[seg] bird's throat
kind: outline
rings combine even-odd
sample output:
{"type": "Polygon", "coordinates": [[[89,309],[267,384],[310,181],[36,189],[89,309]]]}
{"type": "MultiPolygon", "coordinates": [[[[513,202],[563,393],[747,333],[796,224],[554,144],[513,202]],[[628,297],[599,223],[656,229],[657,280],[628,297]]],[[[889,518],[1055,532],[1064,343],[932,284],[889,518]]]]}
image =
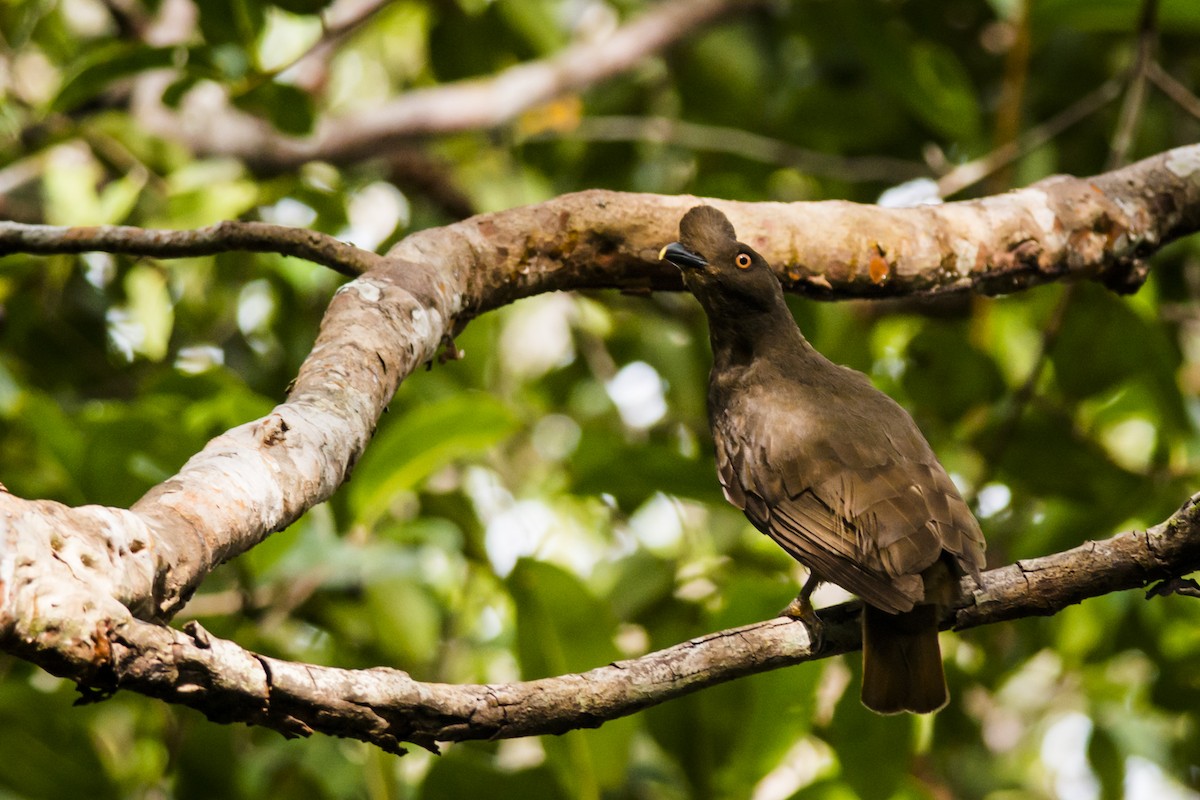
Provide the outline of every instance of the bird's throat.
{"type": "Polygon", "coordinates": [[[747,365],[755,358],[770,358],[773,353],[788,353],[793,357],[811,350],[785,304],[781,302],[776,306],[744,313],[740,316],[708,313],[710,338],[715,368],[734,368],[747,365]]]}

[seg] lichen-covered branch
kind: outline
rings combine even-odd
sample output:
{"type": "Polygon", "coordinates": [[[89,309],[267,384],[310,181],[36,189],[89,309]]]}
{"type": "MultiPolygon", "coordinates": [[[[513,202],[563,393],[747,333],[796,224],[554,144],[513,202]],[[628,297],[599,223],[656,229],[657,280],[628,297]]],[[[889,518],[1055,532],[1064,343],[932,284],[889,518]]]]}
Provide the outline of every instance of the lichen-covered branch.
{"type": "MultiPolygon", "coordinates": [[[[802,625],[777,620],[716,634],[644,657],[573,676],[498,687],[453,687],[417,683],[390,669],[351,672],[268,660],[194,630],[186,635],[164,626],[216,565],[246,551],[332,494],[347,478],[399,384],[474,315],[532,293],[571,288],[678,289],[678,276],[657,263],[657,250],[675,236],[679,216],[699,199],[592,191],[413,234],[383,258],[301,231],[234,222],[191,233],[109,228],[60,229],[0,223],[0,253],[106,251],[163,256],[250,249],[293,253],[363,272],[333,297],[314,346],[285,401],[268,415],[220,435],[128,510],[27,500],[0,491],[0,648],[101,691],[124,687],[198,707],[217,719],[250,721],[299,735],[314,730],[365,739],[383,746],[558,731],[594,724],[713,683],[858,646],[845,609],[831,614],[822,650],[813,654],[802,625]]],[[[1200,147],[1194,144],[1091,179],[1057,178],[1002,196],[916,209],[888,210],[846,203],[755,204],[708,200],[726,210],[742,236],[771,260],[792,289],[828,298],[953,291],[1009,291],[1065,276],[1096,277],[1124,289],[1145,275],[1140,260],[1167,241],[1200,229],[1200,147]]],[[[960,627],[1054,611],[1092,594],[1136,586],[1198,567],[1196,510],[1191,506],[1165,526],[992,572],[956,619],[960,627]]]]}

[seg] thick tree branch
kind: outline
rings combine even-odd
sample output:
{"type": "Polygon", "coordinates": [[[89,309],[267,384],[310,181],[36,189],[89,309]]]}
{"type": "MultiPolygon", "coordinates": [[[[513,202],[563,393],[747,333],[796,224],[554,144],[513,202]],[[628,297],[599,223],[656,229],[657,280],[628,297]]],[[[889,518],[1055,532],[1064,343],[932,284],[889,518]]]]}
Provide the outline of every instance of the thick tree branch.
{"type": "MultiPolygon", "coordinates": [[[[370,269],[337,292],[288,399],[266,417],[223,433],[131,508],[72,507],[0,493],[0,648],[99,690],[124,687],[199,707],[217,719],[250,721],[299,735],[314,730],[360,738],[394,750],[402,739],[428,745],[435,741],[559,731],[594,724],[713,683],[858,646],[848,610],[832,612],[822,651],[812,653],[803,626],[777,620],[704,637],[663,652],[585,673],[508,686],[454,687],[418,683],[393,670],[346,671],[274,661],[195,631],[186,635],[163,626],[213,568],[286,527],[344,483],[401,380],[430,359],[458,325],[481,311],[536,292],[584,287],[679,288],[678,276],[662,268],[655,257],[695,198],[585,192],[408,236],[385,258],[307,238],[313,255],[370,269]]],[[[1057,178],[1002,196],[929,208],[892,210],[843,203],[757,204],[710,201],[727,210],[742,236],[778,265],[789,287],[828,297],[967,290],[1008,291],[1063,276],[1092,276],[1121,284],[1154,248],[1200,227],[1200,147],[1191,145],[1090,180],[1057,178]],[[872,259],[885,259],[888,275],[878,284],[870,278],[872,259]]],[[[1085,597],[1197,568],[1197,511],[1191,506],[1166,525],[993,572],[956,620],[961,627],[1056,610],[1085,597]]],[[[134,229],[56,229],[0,224],[1,252],[73,252],[96,248],[151,255],[187,255],[243,247],[290,252],[299,245],[270,227],[217,227],[207,232],[141,232],[134,229]]]]}
{"type": "MultiPolygon", "coordinates": [[[[134,583],[154,586],[153,596],[125,596],[122,603],[153,610],[151,618],[169,618],[215,565],[245,551],[333,493],[352,468],[401,379],[434,356],[441,342],[476,313],[541,291],[606,286],[631,290],[679,287],[679,276],[656,261],[659,248],[674,236],[679,216],[699,199],[591,191],[421,232],[405,239],[384,259],[312,234],[247,223],[229,223],[196,233],[100,228],[59,230],[0,223],[2,251],[68,252],[109,247],[130,253],[187,255],[246,244],[263,249],[283,249],[312,241],[346,254],[343,263],[380,265],[345,287],[332,302],[313,351],[298,375],[291,397],[267,418],[240,426],[213,440],[172,477],[132,508],[160,555],[154,576],[134,583]],[[279,239],[244,236],[245,231],[281,234],[279,239]]],[[[1200,145],[1176,149],[1092,180],[1057,178],[999,197],[913,209],[883,209],[846,203],[749,204],[711,201],[728,211],[741,235],[780,267],[789,286],[827,297],[963,290],[1012,290],[1063,275],[1127,276],[1141,257],[1168,240],[1200,228],[1200,145]],[[889,274],[878,284],[869,276],[871,258],[886,260],[889,274]]],[[[133,524],[130,536],[146,535],[133,524]]]]}
{"type": "MultiPolygon", "coordinates": [[[[368,741],[390,752],[401,752],[404,741],[435,749],[438,742],[520,737],[592,727],[697,690],[741,677],[856,650],[861,644],[856,601],[824,610],[822,645],[815,648],[805,624],[781,617],[703,636],[670,648],[580,673],[509,684],[457,685],[423,683],[392,669],[347,670],[285,662],[251,653],[233,643],[212,637],[192,622],[184,632],[127,618],[105,631],[105,647],[65,665],[70,675],[103,694],[121,687],[197,708],[216,721],[256,723],[295,737],[318,732],[368,741]]],[[[1132,531],[1049,556],[1024,561],[985,573],[981,588],[965,581],[966,601],[943,625],[964,629],[1030,616],[1049,615],[1089,598],[1174,578],[1200,568],[1200,507],[1196,497],[1165,522],[1145,531],[1132,531]]]]}
{"type": "Polygon", "coordinates": [[[1200,145],[1184,146],[1093,178],[1052,177],[1021,190],[980,199],[913,208],[889,209],[840,201],[784,203],[743,203],[690,197],[628,194],[594,190],[567,195],[533,206],[475,217],[447,227],[416,233],[399,242],[388,255],[401,260],[442,263],[458,274],[469,274],[471,309],[483,311],[544,291],[586,288],[617,288],[627,292],[682,289],[678,271],[656,259],[660,247],[677,236],[678,220],[688,208],[705,201],[721,208],[733,222],[741,240],[756,248],[773,265],[787,290],[822,299],[895,296],[968,291],[1000,295],[1062,278],[1095,278],[1120,291],[1132,291],[1147,277],[1143,259],[1169,241],[1200,229],[1200,145]]]}
{"type": "MultiPolygon", "coordinates": [[[[973,290],[987,294],[1007,293],[1063,278],[1096,278],[1119,290],[1134,290],[1147,275],[1142,259],[1170,241],[1200,229],[1200,145],[1188,145],[1092,178],[1052,177],[1024,189],[981,199],[895,210],[847,202],[754,203],[594,190],[566,195],[535,205],[477,216],[452,225],[420,231],[399,242],[387,256],[388,263],[435,263],[465,291],[464,304],[479,313],[546,290],[614,288],[629,292],[682,289],[677,271],[656,258],[663,243],[674,239],[679,218],[691,206],[705,201],[724,209],[742,237],[772,262],[787,290],[821,299],[900,296],[973,290]]],[[[95,250],[165,257],[243,250],[295,254],[355,276],[384,261],[322,234],[259,223],[228,222],[195,231],[155,231],[124,227],[60,228],[0,222],[0,255],[18,252],[59,253],[95,250]]]]}

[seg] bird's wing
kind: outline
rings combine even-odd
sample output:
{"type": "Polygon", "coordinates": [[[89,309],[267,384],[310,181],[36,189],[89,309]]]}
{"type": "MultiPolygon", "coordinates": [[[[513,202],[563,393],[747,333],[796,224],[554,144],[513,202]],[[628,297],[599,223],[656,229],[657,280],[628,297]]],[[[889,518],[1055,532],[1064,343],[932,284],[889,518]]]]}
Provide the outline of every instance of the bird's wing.
{"type": "Polygon", "coordinates": [[[937,561],[945,550],[954,555],[962,570],[977,574],[982,564],[982,537],[973,516],[911,420],[904,418],[911,431],[900,423],[871,436],[851,436],[843,429],[825,429],[794,422],[786,416],[739,413],[736,424],[715,424],[719,476],[730,501],[742,508],[755,525],[818,575],[856,594],[870,604],[894,612],[907,610],[925,595],[920,573],[937,561]]]}

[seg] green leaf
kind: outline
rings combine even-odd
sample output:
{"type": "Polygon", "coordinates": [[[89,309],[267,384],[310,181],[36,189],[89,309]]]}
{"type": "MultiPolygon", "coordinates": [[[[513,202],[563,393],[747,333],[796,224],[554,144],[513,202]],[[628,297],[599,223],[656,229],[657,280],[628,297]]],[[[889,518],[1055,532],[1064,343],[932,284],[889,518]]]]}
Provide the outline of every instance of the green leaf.
{"type": "Polygon", "coordinates": [[[147,182],[148,174],[145,169],[134,169],[121,178],[109,182],[99,194],[97,211],[104,224],[118,224],[124,222],[133,210],[147,182]]]}
{"type": "Polygon", "coordinates": [[[1114,389],[1133,377],[1144,376],[1154,388],[1160,400],[1159,411],[1163,421],[1177,430],[1188,430],[1190,426],[1178,392],[1175,375],[1179,365],[1179,354],[1161,328],[1135,313],[1128,303],[1095,285],[1081,284],[1067,312],[1060,332],[1050,353],[1057,384],[1069,398],[1081,399],[1114,389]]]}
{"type": "Polygon", "coordinates": [[[968,342],[965,326],[936,323],[929,323],[908,343],[907,354],[909,362],[902,378],[903,387],[919,409],[928,409],[945,421],[952,422],[976,406],[997,401],[1004,388],[1004,381],[994,361],[986,354],[972,347],[968,342]]]}
{"type": "Polygon", "coordinates": [[[595,598],[575,576],[557,566],[529,559],[520,559],[505,582],[518,608],[518,655],[526,678],[535,678],[587,670],[610,662],[619,655],[612,640],[615,629],[615,621],[608,609],[595,598]]]}
{"type": "Polygon", "coordinates": [[[248,179],[240,166],[227,160],[190,161],[170,174],[167,180],[169,195],[166,208],[153,208],[148,224],[157,224],[167,227],[197,227],[223,220],[237,218],[255,205],[258,199],[258,185],[248,179]]]}
{"type": "Polygon", "coordinates": [[[544,56],[561,48],[566,42],[567,38],[560,24],[561,6],[551,0],[521,0],[521,2],[501,2],[496,4],[497,12],[511,28],[525,38],[538,56],[544,56]]]}
{"type": "Polygon", "coordinates": [[[643,612],[669,597],[674,587],[675,567],[674,562],[659,558],[640,548],[616,565],[617,577],[610,594],[614,611],[622,619],[635,619],[643,612]]]}
{"type": "Polygon", "coordinates": [[[171,108],[178,108],[183,98],[200,80],[197,75],[188,73],[184,75],[171,83],[163,92],[161,99],[163,104],[171,108]]]}
{"type": "Polygon", "coordinates": [[[152,48],[124,42],[111,42],[87,51],[87,55],[74,69],[70,77],[65,80],[57,95],[50,103],[50,110],[64,114],[100,94],[118,79],[150,70],[171,66],[175,52],[174,48],[152,48]]]}
{"type": "MultiPolygon", "coordinates": [[[[1038,31],[1047,31],[1069,27],[1080,31],[1131,34],[1136,30],[1141,9],[1144,4],[1141,0],[1040,0],[1030,6],[1031,21],[1038,31]]],[[[1174,33],[1200,33],[1200,6],[1191,0],[1160,0],[1156,16],[1156,26],[1159,31],[1174,33]]]]}
{"type": "Polygon", "coordinates": [[[844,657],[854,665],[854,677],[849,687],[838,702],[833,721],[823,732],[826,740],[837,754],[841,767],[841,777],[864,800],[887,800],[900,788],[912,768],[916,721],[911,715],[881,716],[866,710],[860,702],[858,688],[861,677],[860,657],[855,653],[844,657]]]}
{"type": "Polygon", "coordinates": [[[720,489],[711,457],[683,456],[675,443],[657,441],[639,445],[624,442],[622,434],[614,432],[604,424],[590,425],[584,430],[571,464],[575,477],[575,491],[587,494],[608,494],[614,497],[622,509],[635,509],[657,492],[684,497],[707,499],[719,497],[720,489]]]}
{"type": "Polygon", "coordinates": [[[386,657],[386,663],[406,670],[420,677],[427,667],[435,662],[442,633],[442,611],[430,593],[414,581],[394,579],[371,581],[364,596],[365,603],[355,602],[349,613],[366,613],[372,622],[373,639],[386,657]]]}
{"type": "Polygon", "coordinates": [[[75,149],[55,151],[48,159],[42,177],[42,187],[45,200],[47,221],[53,224],[79,226],[105,224],[96,187],[102,175],[99,166],[88,154],[77,158],[75,149]]]}
{"type": "MultiPolygon", "coordinates": [[[[970,75],[953,49],[925,38],[920,38],[905,25],[897,22],[887,27],[861,25],[848,4],[840,4],[842,8],[839,24],[869,72],[872,83],[887,92],[892,102],[901,104],[913,116],[932,130],[952,141],[969,144],[981,136],[982,118],[979,99],[970,75]]],[[[883,115],[886,111],[872,107],[869,113],[883,115]]]]}
{"type": "Polygon", "coordinates": [[[265,27],[265,17],[263,5],[257,0],[206,0],[198,5],[200,16],[199,23],[205,39],[210,44],[232,44],[239,45],[251,43],[265,27]]]}
{"type": "Polygon", "coordinates": [[[401,418],[387,421],[356,468],[350,486],[352,507],[359,520],[370,524],[384,514],[395,496],[401,492],[413,490],[433,472],[456,459],[482,454],[516,430],[518,420],[507,406],[490,395],[482,393],[462,393],[406,411],[401,418]]]}
{"type": "Polygon", "coordinates": [[[161,269],[144,265],[137,265],[130,269],[124,281],[127,298],[127,305],[132,321],[138,326],[141,336],[134,348],[151,361],[160,361],[166,356],[174,320],[174,311],[165,276],[161,269]]]}
{"type": "Polygon", "coordinates": [[[270,4],[293,14],[302,15],[309,15],[318,14],[330,4],[333,0],[270,0],[270,4]]]}
{"type": "Polygon", "coordinates": [[[1102,726],[1094,726],[1088,743],[1087,754],[1090,765],[1100,784],[1100,800],[1116,800],[1125,796],[1125,760],[1116,743],[1107,731],[1102,726]]]}
{"type": "Polygon", "coordinates": [[[435,760],[423,784],[422,798],[469,798],[484,795],[490,800],[530,800],[534,798],[549,800],[564,800],[572,795],[564,793],[553,772],[547,765],[515,771],[501,770],[483,753],[479,745],[456,746],[444,756],[435,760]]]}
{"type": "Polygon", "coordinates": [[[267,81],[234,98],[233,102],[237,107],[267,119],[281,132],[299,136],[309,133],[312,129],[315,118],[315,110],[311,96],[297,87],[272,81],[267,81]]]}
{"type": "MultiPolygon", "coordinates": [[[[1039,409],[1035,411],[1027,411],[1017,428],[1003,444],[1000,465],[1008,472],[1010,483],[1026,488],[1034,496],[1044,497],[1053,494],[1088,505],[1099,503],[1110,504],[1136,490],[1141,479],[1111,463],[1101,447],[1077,433],[1069,416],[1051,409],[1039,409]]],[[[1001,433],[998,428],[984,435],[988,437],[1001,433]]],[[[989,449],[997,448],[997,442],[988,444],[989,449]]]]}
{"type": "Polygon", "coordinates": [[[952,50],[943,46],[927,42],[921,42],[912,46],[909,54],[910,90],[901,93],[900,97],[906,101],[907,107],[933,129],[953,141],[971,143],[981,135],[982,119],[979,99],[968,74],[952,50]]]}
{"type": "Polygon", "coordinates": [[[46,680],[56,687],[51,691],[35,689],[31,680],[13,680],[30,670],[11,661],[6,671],[6,680],[0,684],[0,751],[5,754],[0,760],[0,794],[7,797],[54,798],[81,797],[102,799],[123,797],[105,767],[96,748],[101,744],[92,734],[87,723],[96,717],[96,711],[72,707],[74,692],[69,681],[60,682],[43,673],[37,677],[44,688],[46,680]],[[71,758],[63,760],[62,752],[71,752],[71,758]]]}
{"type": "MultiPolygon", "coordinates": [[[[608,609],[589,592],[577,578],[559,567],[542,562],[522,558],[505,582],[517,607],[517,652],[525,678],[532,678],[584,671],[610,663],[619,656],[613,641],[615,621],[608,609]]],[[[572,788],[572,797],[599,796],[601,787],[619,786],[624,780],[632,729],[629,719],[605,723],[598,731],[573,731],[558,739],[546,740],[544,744],[563,785],[572,788]]]]}

